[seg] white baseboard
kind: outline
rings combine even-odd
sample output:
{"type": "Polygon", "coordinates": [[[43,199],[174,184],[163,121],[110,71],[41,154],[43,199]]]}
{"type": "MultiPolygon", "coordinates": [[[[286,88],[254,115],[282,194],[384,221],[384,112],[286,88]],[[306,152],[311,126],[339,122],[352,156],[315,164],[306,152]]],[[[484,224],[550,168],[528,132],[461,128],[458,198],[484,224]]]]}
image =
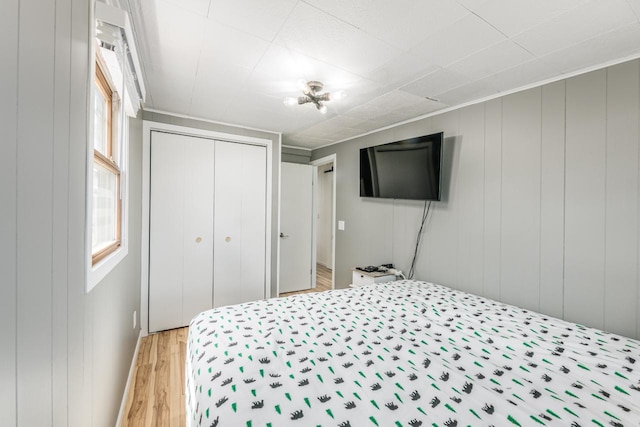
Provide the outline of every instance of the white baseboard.
{"type": "Polygon", "coordinates": [[[139,349],[142,336],[142,330],[140,330],[129,371],[129,372],[122,399],[121,404],[116,423],[116,426],[119,427],[122,425],[122,420],[125,414],[124,413],[126,409],[126,404],[129,392],[132,386],[131,382],[132,382],[139,349]]]}

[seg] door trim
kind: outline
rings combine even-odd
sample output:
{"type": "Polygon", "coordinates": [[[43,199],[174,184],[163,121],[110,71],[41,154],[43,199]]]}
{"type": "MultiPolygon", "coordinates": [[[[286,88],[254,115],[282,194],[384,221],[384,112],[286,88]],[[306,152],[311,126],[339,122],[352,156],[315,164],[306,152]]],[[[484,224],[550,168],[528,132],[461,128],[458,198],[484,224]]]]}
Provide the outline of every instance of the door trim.
{"type": "MultiPolygon", "coordinates": [[[[336,251],[336,199],[337,177],[338,170],[337,161],[337,156],[335,153],[312,161],[310,163],[314,168],[314,183],[317,178],[317,171],[319,166],[332,162],[334,170],[333,174],[333,192],[332,196],[333,200],[332,207],[332,231],[333,235],[332,242],[332,289],[335,289],[336,265],[335,259],[336,251]]],[[[312,243],[312,252],[313,256],[312,263],[313,272],[315,280],[317,257],[317,215],[314,213],[312,221],[313,232],[312,243]]],[[[314,185],[313,189],[314,193],[314,212],[317,206],[317,185],[314,185]]]]}
{"type": "Polygon", "coordinates": [[[144,120],[143,125],[142,172],[142,207],[141,230],[141,288],[140,317],[141,335],[146,337],[149,333],[149,282],[150,194],[150,162],[151,132],[156,131],[230,142],[254,145],[265,146],[267,151],[266,168],[266,216],[265,220],[266,230],[266,247],[264,295],[265,300],[271,296],[272,226],[272,209],[273,205],[272,196],[273,145],[271,139],[266,139],[174,125],[144,120]]]}

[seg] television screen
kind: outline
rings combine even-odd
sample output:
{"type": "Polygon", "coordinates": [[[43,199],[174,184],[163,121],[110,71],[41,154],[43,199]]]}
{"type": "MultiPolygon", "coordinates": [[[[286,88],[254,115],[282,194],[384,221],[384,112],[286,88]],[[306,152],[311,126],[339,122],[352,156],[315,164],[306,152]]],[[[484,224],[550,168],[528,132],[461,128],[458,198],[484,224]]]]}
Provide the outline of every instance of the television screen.
{"type": "Polygon", "coordinates": [[[360,197],[423,200],[440,200],[440,181],[443,132],[433,134],[361,149],[360,154],[360,197]]]}

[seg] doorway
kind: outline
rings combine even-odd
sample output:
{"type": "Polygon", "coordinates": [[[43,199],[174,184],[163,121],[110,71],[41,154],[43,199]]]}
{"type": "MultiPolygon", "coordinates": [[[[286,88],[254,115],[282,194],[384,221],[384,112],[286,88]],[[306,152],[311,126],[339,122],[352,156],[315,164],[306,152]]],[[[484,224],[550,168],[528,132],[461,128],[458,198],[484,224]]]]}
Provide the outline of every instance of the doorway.
{"type": "Polygon", "coordinates": [[[313,254],[312,260],[316,270],[316,291],[335,289],[335,275],[334,271],[335,261],[335,206],[335,195],[337,167],[335,154],[310,162],[314,167],[314,210],[313,225],[314,229],[313,254]]]}
{"type": "Polygon", "coordinates": [[[278,295],[282,297],[296,294],[326,291],[335,288],[335,238],[336,212],[335,195],[337,164],[335,154],[304,165],[283,163],[282,167],[280,234],[279,244],[280,262],[278,286],[278,295]],[[300,240],[306,234],[306,223],[309,228],[309,241],[300,240]],[[304,176],[305,170],[309,170],[309,180],[307,185],[304,176]],[[309,210],[305,210],[306,200],[309,200],[309,210]],[[299,270],[299,274],[295,275],[292,273],[299,270]],[[303,278],[305,270],[307,279],[303,278]]]}

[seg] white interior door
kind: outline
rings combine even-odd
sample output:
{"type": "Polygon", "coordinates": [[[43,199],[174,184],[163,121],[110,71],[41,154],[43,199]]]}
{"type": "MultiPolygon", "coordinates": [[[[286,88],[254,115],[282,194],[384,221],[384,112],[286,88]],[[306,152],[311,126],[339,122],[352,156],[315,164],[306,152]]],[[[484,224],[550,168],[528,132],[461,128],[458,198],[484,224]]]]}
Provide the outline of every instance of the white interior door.
{"type": "Polygon", "coordinates": [[[283,293],[301,290],[312,289],[312,232],[313,201],[312,180],[313,166],[289,163],[281,163],[281,209],[280,232],[280,279],[279,292],[283,293]]]}
{"type": "Polygon", "coordinates": [[[214,307],[265,299],[266,243],[266,147],[216,141],[215,175],[214,276],[214,288],[213,303],[214,307]]]}
{"type": "Polygon", "coordinates": [[[213,219],[213,183],[214,141],[207,139],[152,131],[151,144],[150,238],[149,263],[149,331],[154,332],[184,326],[198,313],[212,307],[213,219]]]}

